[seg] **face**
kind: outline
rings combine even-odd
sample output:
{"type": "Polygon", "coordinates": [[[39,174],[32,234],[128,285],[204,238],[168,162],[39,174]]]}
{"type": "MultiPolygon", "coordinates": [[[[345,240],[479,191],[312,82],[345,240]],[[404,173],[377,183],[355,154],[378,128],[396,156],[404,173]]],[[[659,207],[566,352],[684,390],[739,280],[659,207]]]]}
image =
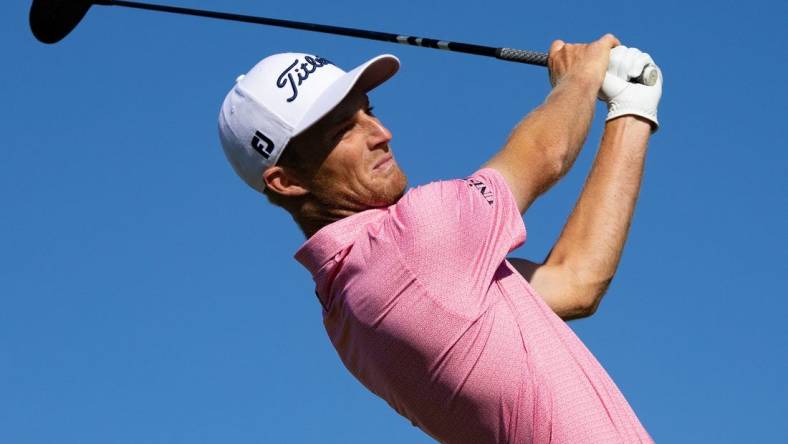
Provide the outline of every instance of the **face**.
{"type": "Polygon", "coordinates": [[[305,187],[314,198],[329,209],[357,211],[394,204],[403,194],[407,184],[407,179],[394,158],[389,144],[392,135],[372,112],[367,95],[358,91],[352,91],[344,101],[315,125],[293,140],[303,159],[310,159],[311,167],[307,168],[309,177],[304,177],[305,187]]]}

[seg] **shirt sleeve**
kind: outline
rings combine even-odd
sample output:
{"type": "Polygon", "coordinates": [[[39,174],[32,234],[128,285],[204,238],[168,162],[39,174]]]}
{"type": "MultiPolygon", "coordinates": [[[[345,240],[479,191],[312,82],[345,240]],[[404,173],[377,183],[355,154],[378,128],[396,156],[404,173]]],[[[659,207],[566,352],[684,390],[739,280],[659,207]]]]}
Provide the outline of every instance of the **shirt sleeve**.
{"type": "Polygon", "coordinates": [[[392,226],[393,236],[404,261],[421,283],[441,304],[455,311],[471,315],[485,305],[484,297],[495,273],[510,252],[524,243],[526,235],[524,223],[508,185],[498,171],[484,167],[465,179],[435,182],[415,188],[406,193],[393,209],[392,226]]]}

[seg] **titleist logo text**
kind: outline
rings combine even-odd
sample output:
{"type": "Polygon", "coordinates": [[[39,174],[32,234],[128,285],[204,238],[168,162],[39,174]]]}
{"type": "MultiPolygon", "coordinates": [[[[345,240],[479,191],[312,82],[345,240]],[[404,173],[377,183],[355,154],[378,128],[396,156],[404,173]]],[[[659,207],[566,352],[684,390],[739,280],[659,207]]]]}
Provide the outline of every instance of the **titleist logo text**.
{"type": "Polygon", "coordinates": [[[305,62],[299,64],[299,59],[297,59],[281,73],[277,80],[276,84],[278,88],[283,88],[288,85],[292,88],[292,96],[287,99],[287,102],[291,102],[297,98],[298,94],[298,88],[302,83],[308,79],[311,74],[321,67],[332,64],[329,60],[321,57],[314,58],[310,56],[304,56],[305,62]]]}

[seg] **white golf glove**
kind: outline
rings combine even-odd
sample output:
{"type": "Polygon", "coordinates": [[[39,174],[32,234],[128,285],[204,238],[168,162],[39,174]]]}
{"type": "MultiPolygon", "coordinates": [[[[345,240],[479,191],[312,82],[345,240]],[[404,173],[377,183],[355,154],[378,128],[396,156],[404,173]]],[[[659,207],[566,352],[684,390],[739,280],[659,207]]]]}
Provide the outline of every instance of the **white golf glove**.
{"type": "Polygon", "coordinates": [[[659,70],[658,80],[652,87],[628,81],[639,76],[647,64],[655,64],[651,57],[637,49],[624,46],[617,46],[611,50],[608,68],[602,87],[599,93],[599,98],[607,103],[608,109],[607,121],[625,115],[636,115],[647,119],[653,123],[652,133],[656,131],[658,127],[657,110],[662,91],[662,74],[659,70]]]}

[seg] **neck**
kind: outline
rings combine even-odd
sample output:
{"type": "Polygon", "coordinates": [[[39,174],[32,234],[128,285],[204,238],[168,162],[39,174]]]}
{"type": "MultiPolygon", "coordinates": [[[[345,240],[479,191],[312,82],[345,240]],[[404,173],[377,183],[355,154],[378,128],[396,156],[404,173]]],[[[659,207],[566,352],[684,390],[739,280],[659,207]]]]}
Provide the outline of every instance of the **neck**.
{"type": "Polygon", "coordinates": [[[297,207],[289,211],[291,215],[307,239],[311,237],[318,231],[325,226],[349,216],[356,214],[360,210],[350,210],[346,209],[330,208],[313,201],[305,201],[297,207]]]}

